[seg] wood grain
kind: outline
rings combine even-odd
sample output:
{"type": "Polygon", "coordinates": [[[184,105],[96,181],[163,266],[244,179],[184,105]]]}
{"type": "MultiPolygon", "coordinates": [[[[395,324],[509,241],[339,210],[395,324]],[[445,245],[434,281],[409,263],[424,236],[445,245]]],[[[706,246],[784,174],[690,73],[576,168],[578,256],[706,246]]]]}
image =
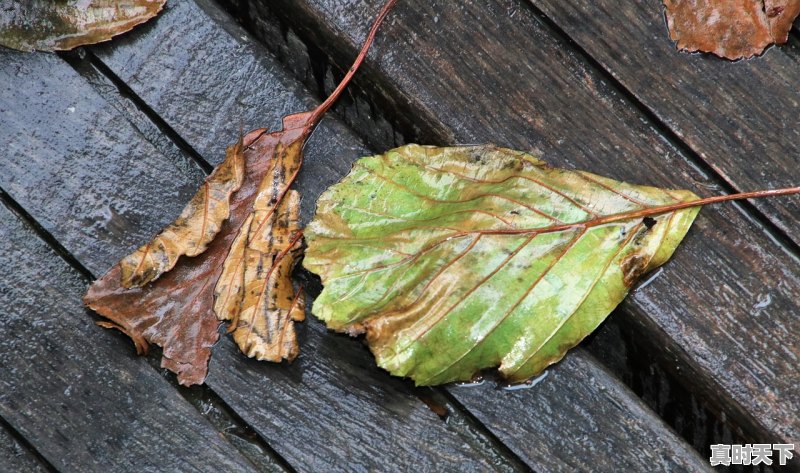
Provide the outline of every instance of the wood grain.
{"type": "MultiPolygon", "coordinates": [[[[493,143],[523,149],[535,149],[553,165],[587,170],[634,183],[691,189],[704,196],[720,192],[723,179],[706,173],[672,142],[597,70],[540,20],[526,4],[515,0],[410,2],[399,5],[377,42],[360,84],[379,103],[405,103],[422,122],[418,129],[440,130],[439,139],[447,143],[493,143]]],[[[737,205],[704,208],[696,225],[663,273],[645,288],[637,291],[623,304],[622,318],[638,323],[653,349],[667,351],[678,362],[670,367],[709,402],[746,429],[765,439],[800,439],[800,420],[794,414],[800,406],[800,375],[794,361],[799,356],[793,334],[800,330],[797,314],[800,291],[800,267],[793,252],[777,242],[737,205]]],[[[278,1],[272,10],[311,43],[327,45],[333,59],[351,56],[362,35],[356,25],[376,12],[381,2],[309,0],[296,2],[278,1]]],[[[774,199],[771,205],[790,206],[790,199],[774,199]]],[[[739,159],[739,166],[746,169],[752,160],[739,159]]],[[[254,3],[248,3],[251,15],[259,11],[254,3]]]]}
{"type": "MultiPolygon", "coordinates": [[[[82,263],[97,275],[113,264],[119,255],[144,242],[149,236],[136,241],[130,235],[153,233],[176,216],[204,177],[198,166],[163,155],[129,121],[129,117],[105,101],[86,80],[56,56],[17,56],[2,62],[2,86],[6,91],[26,89],[25,108],[18,105],[13,95],[3,93],[1,142],[9,151],[0,184],[82,263]],[[32,127],[38,137],[57,136],[40,147],[27,147],[32,127]],[[124,209],[125,216],[135,212],[143,218],[116,218],[107,208],[124,209]],[[91,232],[80,227],[91,221],[91,232]],[[143,227],[134,230],[137,220],[143,227]]],[[[423,471],[447,471],[457,468],[515,471],[506,458],[490,458],[479,441],[469,441],[450,428],[415,395],[404,381],[393,379],[375,367],[373,360],[357,342],[342,338],[329,340],[319,325],[301,335],[309,355],[290,367],[265,363],[248,364],[226,338],[215,350],[221,354],[213,366],[209,386],[296,468],[304,471],[337,470],[372,471],[410,458],[423,471]],[[322,354],[315,356],[315,339],[322,354]]],[[[216,44],[218,57],[197,50],[196,73],[217,66],[229,72],[241,62],[235,51],[239,44],[193,3],[185,2],[158,19],[162,34],[181,24],[209,49],[216,44]],[[205,29],[184,21],[188,17],[205,18],[205,29]]],[[[98,356],[92,365],[79,358],[75,366],[98,375],[117,369],[118,358],[131,361],[132,347],[129,340],[91,326],[92,319],[83,312],[69,320],[86,331],[70,340],[95,343],[116,356],[98,356]]],[[[279,91],[272,112],[278,118],[277,106],[290,92],[281,89],[281,78],[251,64],[251,73],[263,77],[266,94],[255,99],[266,100],[270,91],[279,91]]],[[[326,128],[321,135],[337,136],[331,143],[349,142],[355,148],[353,137],[340,125],[326,128]]],[[[50,431],[45,424],[25,431],[35,445],[45,444],[50,431]]],[[[182,115],[185,124],[205,112],[184,99],[182,115]]],[[[237,139],[239,123],[229,136],[220,131],[210,141],[222,146],[237,139]]],[[[225,471],[247,471],[218,460],[207,464],[225,471]]],[[[230,74],[215,74],[216,86],[223,88],[231,83],[230,74]]],[[[179,92],[178,83],[165,83],[163,71],[145,82],[160,81],[179,92]]],[[[78,287],[68,300],[78,308],[84,287],[78,287]]],[[[163,44],[160,35],[144,33],[143,42],[163,44]]],[[[170,53],[186,56],[186,46],[174,42],[170,53]]],[[[59,305],[42,309],[46,317],[60,315],[59,305]]],[[[158,440],[143,441],[142,449],[159,447],[158,440]]],[[[180,436],[181,429],[165,421],[153,428],[175,428],[180,436]]],[[[201,462],[204,457],[185,452],[181,454],[201,462]]],[[[289,103],[300,104],[304,97],[295,94],[289,103]]],[[[102,433],[93,420],[84,427],[102,433]]],[[[154,375],[143,359],[135,362],[154,375]]],[[[85,402],[88,409],[99,409],[99,403],[85,402]]],[[[144,391],[153,387],[143,383],[135,388],[144,391]]],[[[351,160],[361,154],[363,148],[349,156],[351,160]]],[[[219,120],[229,120],[230,115],[219,115],[219,120]]],[[[27,386],[15,381],[21,391],[27,386]]],[[[131,388],[119,389],[122,396],[131,388]]],[[[218,132],[212,125],[208,134],[218,132]]],[[[152,461],[162,461],[156,454],[152,461]]]]}
{"type": "MultiPolygon", "coordinates": [[[[274,446],[289,458],[310,465],[334,455],[353,457],[348,451],[357,443],[379,459],[386,429],[392,432],[398,449],[406,449],[424,467],[427,461],[424,453],[415,454],[418,448],[427,453],[427,440],[413,442],[405,436],[427,437],[408,423],[420,422],[419,403],[411,404],[407,397],[416,394],[403,382],[390,378],[375,368],[371,356],[355,342],[340,336],[327,335],[317,322],[305,324],[301,357],[290,367],[281,367],[242,360],[227,340],[218,348],[212,363],[210,384],[223,393],[226,384],[235,387],[266,384],[264,391],[242,389],[239,394],[229,394],[228,401],[270,440],[294,425],[298,436],[309,436],[301,412],[314,412],[316,433],[344,436],[340,445],[314,445],[312,453],[299,451],[290,441],[274,446]],[[394,406],[388,414],[373,405],[394,406]],[[268,411],[263,406],[264,395],[271,400],[268,411]],[[342,411],[353,417],[342,420],[342,411]],[[371,423],[381,426],[377,434],[371,423]]],[[[253,69],[248,80],[257,82],[248,100],[264,103],[256,120],[274,121],[287,110],[269,100],[286,100],[280,88],[282,83],[290,83],[289,91],[298,91],[300,87],[268,63],[263,51],[250,45],[251,40],[209,5],[204,4],[204,10],[215,22],[201,21],[202,11],[193,15],[192,34],[183,33],[185,38],[216,52],[205,61],[195,56],[192,68],[183,69],[175,78],[154,80],[157,71],[179,69],[175,64],[185,64],[183,48],[160,39],[164,35],[180,34],[184,17],[167,12],[152,31],[131,37],[130,43],[114,48],[95,49],[106,65],[130,84],[136,93],[176,129],[193,137],[202,135],[189,129],[202,120],[204,111],[221,107],[212,96],[191,93],[195,90],[211,90],[226,86],[231,90],[243,90],[229,79],[235,67],[253,67],[239,59],[240,66],[225,62],[219,58],[237,57],[238,48],[254,48],[250,53],[260,55],[264,69],[253,69]]],[[[329,118],[311,139],[306,151],[306,163],[298,186],[303,193],[303,216],[307,221],[319,193],[346,173],[355,159],[368,152],[360,141],[338,121],[329,118]]],[[[636,419],[621,420],[601,406],[584,412],[598,425],[611,432],[620,445],[644,445],[646,439],[628,425],[652,425],[666,447],[684,453],[678,461],[695,466],[703,463],[652,414],[642,408],[636,419]]],[[[639,403],[629,391],[616,387],[612,389],[602,382],[591,384],[581,383],[587,373],[560,369],[571,382],[562,386],[558,380],[549,395],[541,396],[530,390],[525,398],[543,412],[562,404],[564,399],[570,399],[580,409],[608,391],[618,404],[639,403]]],[[[214,120],[204,124],[211,130],[196,141],[187,140],[196,149],[214,150],[218,143],[235,138],[237,130],[225,130],[230,118],[221,113],[214,120]]],[[[547,424],[528,423],[529,430],[541,438],[556,438],[566,445],[575,432],[569,427],[573,412],[558,412],[565,430],[553,432],[547,424]]],[[[581,454],[582,445],[572,444],[554,455],[554,460],[581,454]]],[[[450,451],[445,437],[434,442],[437,455],[450,451]]],[[[288,99],[290,103],[310,101],[308,94],[294,92],[298,95],[288,99]]],[[[600,369],[596,363],[586,363],[591,373],[600,369]]]]}
{"type": "MultiPolygon", "coordinates": [[[[80,75],[55,55],[20,53],[4,49],[0,54],[0,106],[3,125],[0,136],[4,159],[0,185],[24,208],[47,208],[51,213],[37,216],[41,224],[64,235],[63,245],[92,253],[94,257],[118,259],[132,251],[172,219],[195,192],[195,183],[204,176],[202,171],[185,160],[160,160],[157,146],[143,137],[140,130],[99,95],[91,90],[80,75]],[[152,199],[152,195],[138,192],[126,182],[144,180],[160,182],[176,201],[152,199]],[[100,246],[89,248],[78,243],[99,238],[112,238],[120,243],[118,248],[100,246]],[[113,176],[126,177],[125,181],[115,180],[113,176]]],[[[105,267],[92,266],[90,261],[88,269],[100,273],[105,267]]],[[[76,253],[79,258],[88,255],[76,253]]]]}
{"type": "Polygon", "coordinates": [[[498,435],[500,439],[537,471],[708,471],[708,463],[670,432],[666,436],[660,422],[645,422],[654,415],[637,400],[627,395],[628,389],[603,369],[596,369],[597,361],[583,351],[577,351],[566,358],[558,368],[548,370],[543,380],[531,389],[499,393],[488,383],[478,387],[451,387],[450,392],[498,435]],[[567,442],[548,433],[569,429],[572,437],[567,442]],[[597,463],[602,453],[614,451],[613,462],[597,463]],[[625,419],[626,429],[614,428],[609,419],[625,419]],[[566,390],[583,393],[580,398],[563,395],[566,390]],[[485,402],[502,395],[502,402],[485,402]],[[535,417],[535,428],[531,428],[531,417],[535,417]],[[583,373],[578,378],[570,373],[583,373]],[[532,416],[522,415],[530,411],[532,416]]]}
{"type": "Polygon", "coordinates": [[[165,380],[142,359],[135,359],[129,350],[119,349],[125,343],[119,335],[94,326],[79,300],[87,283],[13,214],[0,204],[0,265],[8,269],[0,282],[0,304],[5,308],[4,321],[0,326],[0,393],[0,415],[19,432],[56,468],[63,471],[160,471],[175,470],[216,471],[253,471],[253,467],[165,380]]]}
{"type": "Polygon", "coordinates": [[[43,473],[51,471],[49,466],[44,463],[20,441],[4,426],[0,425],[0,472],[5,473],[43,473]]]}
{"type": "MultiPolygon", "coordinates": [[[[597,61],[667,127],[735,188],[746,190],[792,186],[800,183],[800,167],[796,164],[800,151],[800,129],[797,125],[800,112],[800,43],[795,36],[788,45],[772,48],[762,57],[734,63],[703,54],[691,55],[677,51],[667,32],[661,0],[583,1],[526,0],[541,10],[597,61]]],[[[800,196],[785,199],[753,202],[796,243],[800,242],[800,196]]]]}

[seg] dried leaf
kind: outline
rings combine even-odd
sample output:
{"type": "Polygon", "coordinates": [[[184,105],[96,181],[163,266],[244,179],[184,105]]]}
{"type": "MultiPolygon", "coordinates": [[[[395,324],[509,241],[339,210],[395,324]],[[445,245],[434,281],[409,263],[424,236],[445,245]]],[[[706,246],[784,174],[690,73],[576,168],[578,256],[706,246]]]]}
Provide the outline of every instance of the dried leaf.
{"type": "Polygon", "coordinates": [[[167,0],[59,0],[31,0],[21,1],[5,0],[0,2],[0,45],[24,51],[40,50],[45,51],[67,50],[83,45],[96,43],[108,40],[117,35],[125,32],[157,15],[167,0]]]}
{"type": "Polygon", "coordinates": [[[335,330],[355,334],[364,332],[379,365],[396,375],[412,377],[419,386],[471,379],[479,370],[499,366],[502,374],[514,383],[536,375],[594,330],[624,297],[640,276],[667,261],[688,230],[699,209],[694,207],[646,217],[635,212],[698,199],[693,193],[630,185],[587,173],[554,169],[526,153],[491,147],[437,148],[412,145],[360,160],[348,176],[320,197],[316,216],[307,229],[306,268],[320,275],[326,288],[314,303],[313,313],[335,330]]]}
{"type": "Polygon", "coordinates": [[[300,290],[295,293],[291,279],[291,273],[301,252],[301,232],[298,224],[300,195],[283,184],[287,176],[296,176],[302,163],[302,142],[296,141],[285,147],[279,144],[271,169],[271,178],[264,179],[247,223],[241,230],[217,287],[215,309],[220,320],[232,320],[230,329],[237,344],[247,356],[269,361],[293,360],[299,353],[293,322],[304,319],[304,300],[300,290]]]}
{"type": "Polygon", "coordinates": [[[770,45],[786,43],[793,22],[800,14],[800,0],[664,0],[667,21],[671,39],[677,42],[678,48],[692,52],[698,51],[714,53],[718,56],[734,60],[751,57],[760,54],[770,45]]]}
{"type": "Polygon", "coordinates": [[[303,291],[294,289],[290,276],[301,252],[303,235],[298,222],[300,195],[290,189],[302,165],[304,143],[315,126],[345,88],[364,59],[381,23],[397,0],[388,0],[376,19],[354,64],[331,96],[313,111],[284,117],[282,131],[267,134],[266,130],[253,131],[229,150],[226,159],[209,177],[178,219],[151,242],[124,259],[90,287],[84,299],[86,305],[108,319],[97,324],[104,327],[118,329],[132,338],[139,353],[146,353],[149,342],[163,346],[162,366],[176,373],[181,384],[201,384],[206,377],[211,347],[218,338],[218,319],[232,321],[229,329],[241,350],[251,357],[270,361],[292,360],[300,353],[293,323],[304,319],[303,291]]]}
{"type": "Polygon", "coordinates": [[[197,256],[206,250],[208,245],[218,233],[223,223],[229,216],[231,195],[240,188],[244,177],[244,157],[242,140],[228,148],[226,158],[221,165],[214,170],[177,219],[150,242],[120,261],[123,288],[140,287],[155,280],[164,273],[172,269],[180,256],[197,256]]]}
{"type": "MultiPolygon", "coordinates": [[[[162,366],[176,373],[181,384],[189,385],[202,383],[206,376],[211,347],[217,340],[219,322],[214,311],[215,293],[223,268],[237,264],[237,256],[247,244],[260,248],[262,235],[249,240],[237,237],[243,230],[247,236],[254,220],[254,203],[262,194],[270,206],[288,202],[284,207],[297,205],[297,200],[272,202],[272,196],[285,192],[291,184],[290,176],[278,174],[287,166],[279,161],[290,158],[275,151],[290,148],[300,151],[301,147],[292,147],[293,143],[302,143],[308,135],[311,112],[286,117],[283,131],[267,134],[264,129],[251,132],[243,140],[245,147],[243,157],[244,178],[240,188],[232,194],[229,218],[223,222],[216,237],[210,242],[206,251],[197,256],[180,258],[172,269],[156,280],[141,287],[125,288],[122,279],[122,267],[126,260],[115,266],[91,286],[84,300],[87,305],[111,322],[100,322],[103,327],[117,328],[134,340],[138,352],[145,353],[150,342],[163,346],[162,366]]],[[[291,284],[289,277],[293,260],[287,258],[281,267],[281,295],[291,284]]],[[[295,341],[290,317],[282,316],[276,323],[285,334],[285,340],[295,341]]],[[[227,174],[233,168],[231,158],[238,153],[229,152],[228,158],[211,176],[227,174]]],[[[233,295],[241,301],[224,313],[220,313],[220,318],[236,318],[244,292],[233,295]]],[[[303,308],[300,302],[286,312],[296,316],[297,307],[303,308]]],[[[270,271],[265,263],[258,271],[270,271]]],[[[303,157],[291,156],[294,162],[303,157]]],[[[281,300],[278,308],[286,307],[281,300]]]]}

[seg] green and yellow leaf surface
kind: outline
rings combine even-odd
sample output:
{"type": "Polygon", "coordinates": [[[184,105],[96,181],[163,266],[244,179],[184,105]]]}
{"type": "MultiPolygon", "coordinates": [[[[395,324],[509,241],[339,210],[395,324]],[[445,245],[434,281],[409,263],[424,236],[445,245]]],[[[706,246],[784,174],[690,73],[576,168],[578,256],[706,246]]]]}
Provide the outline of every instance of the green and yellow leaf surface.
{"type": "Polygon", "coordinates": [[[410,145],[359,160],[348,176],[325,192],[318,202],[317,214],[306,230],[307,249],[304,266],[321,276],[325,288],[314,304],[313,313],[332,329],[353,335],[364,333],[379,365],[395,375],[412,377],[419,386],[471,379],[482,370],[495,367],[511,382],[523,381],[540,373],[593,331],[622,300],[641,275],[667,262],[689,229],[699,209],[695,207],[645,217],[646,210],[699,199],[692,192],[626,184],[585,172],[555,169],[529,154],[490,146],[443,148],[410,145]]]}

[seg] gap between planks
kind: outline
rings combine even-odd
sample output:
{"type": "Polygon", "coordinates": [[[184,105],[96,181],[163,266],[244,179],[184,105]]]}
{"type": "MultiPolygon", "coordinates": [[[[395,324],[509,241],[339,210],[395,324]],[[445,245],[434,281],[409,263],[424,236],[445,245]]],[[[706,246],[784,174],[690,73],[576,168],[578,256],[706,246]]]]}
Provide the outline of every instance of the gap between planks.
{"type": "MultiPolygon", "coordinates": [[[[166,374],[159,368],[157,358],[150,356],[146,360],[190,404],[212,425],[256,468],[263,468],[253,452],[241,446],[240,442],[234,442],[224,430],[228,430],[223,422],[216,421],[200,403],[200,398],[204,398],[217,408],[229,425],[234,425],[239,432],[243,432],[251,439],[243,439],[241,435],[235,437],[256,446],[267,453],[277,467],[289,473],[295,473],[296,469],[271,446],[268,441],[243,419],[211,388],[206,384],[188,389],[180,387],[170,374],[166,374]]],[[[182,137],[120,78],[92,52],[83,48],[79,51],[57,53],[61,58],[97,90],[89,75],[98,74],[116,88],[112,93],[123,99],[127,99],[171,142],[185,155],[189,157],[207,176],[214,167],[182,137]]],[[[468,443],[474,445],[479,444],[484,453],[493,456],[511,469],[519,471],[532,471],[530,467],[471,413],[453,398],[445,389],[433,388],[444,399],[449,415],[440,419],[454,427],[454,432],[468,443]]],[[[97,277],[73,255],[48,231],[6,192],[0,187],[0,199],[53,250],[88,282],[94,281],[97,277]]],[[[108,92],[99,90],[100,95],[107,98],[108,92]]],[[[300,277],[309,277],[305,274],[300,277]]]]}
{"type": "MultiPolygon", "coordinates": [[[[162,134],[187,156],[191,158],[203,171],[207,175],[213,171],[214,166],[207,161],[161,117],[119,77],[90,50],[85,48],[79,48],[79,50],[56,53],[79,74],[92,83],[90,75],[99,74],[112,85],[116,88],[116,95],[124,99],[128,99],[148,119],[155,125],[162,134]]],[[[105,94],[99,91],[104,98],[105,94]]]]}
{"type": "MultiPolygon", "coordinates": [[[[549,18],[527,0],[522,0],[523,7],[529,9],[544,28],[548,32],[561,42],[592,70],[608,82],[612,89],[624,99],[630,107],[640,114],[663,140],[674,147],[685,157],[687,161],[701,172],[709,176],[710,180],[724,193],[728,194],[737,192],[737,188],[726,180],[707,163],[686,143],[678,136],[628,89],[549,18]]],[[[735,206],[746,218],[758,224],[768,237],[777,243],[780,248],[796,260],[800,254],[800,247],[781,229],[771,221],[769,217],[749,202],[741,202],[735,206]]],[[[369,106],[381,116],[381,97],[375,98],[382,92],[376,92],[372,86],[365,87],[358,84],[358,78],[355,85],[368,99],[369,106]]],[[[285,36],[287,31],[303,31],[295,23],[276,14],[275,18],[285,36]]],[[[228,0],[215,0],[236,19],[237,7],[228,0]]],[[[320,48],[305,36],[298,35],[309,54],[320,48]]],[[[390,124],[401,133],[416,136],[416,132],[403,124],[395,122],[390,124]]],[[[328,51],[325,58],[336,74],[341,71],[334,56],[328,51]]],[[[257,37],[260,36],[251,23],[244,22],[243,26],[257,37]]],[[[324,99],[324,89],[311,87],[319,99],[324,99]]],[[[364,137],[360,127],[350,127],[369,143],[369,137],[364,137]]],[[[338,112],[334,111],[345,123],[351,124],[352,120],[338,112]]],[[[445,131],[435,138],[444,141],[449,140],[445,131]]],[[[417,113],[417,119],[430,120],[427,115],[417,113]]],[[[279,54],[275,55],[286,64],[288,59],[279,54]]],[[[287,66],[297,77],[299,73],[288,64],[287,66]]],[[[307,84],[308,78],[298,77],[300,81],[307,84]]],[[[438,130],[434,125],[429,129],[438,130]]],[[[276,51],[273,45],[269,50],[276,51]]]]}
{"type": "MultiPolygon", "coordinates": [[[[618,80],[558,25],[529,0],[518,0],[521,7],[529,10],[544,29],[568,48],[593,71],[606,81],[614,92],[618,93],[635,112],[641,114],[646,121],[665,142],[672,146],[699,172],[707,176],[720,193],[729,194],[759,189],[741,189],[727,180],[709,164],[631,91],[618,80]]],[[[796,242],[761,210],[750,201],[740,201],[732,205],[738,207],[748,219],[757,223],[769,238],[776,242],[787,254],[796,259],[800,259],[800,245],[796,242]]],[[[453,142],[446,131],[437,126],[436,119],[424,110],[412,110],[417,121],[425,124],[426,136],[420,136],[420,130],[414,129],[413,125],[401,121],[389,122],[393,129],[416,141],[453,142]]],[[[356,77],[351,87],[363,93],[364,97],[368,98],[371,111],[376,111],[385,121],[387,116],[382,110],[385,100],[380,95],[386,93],[364,85],[364,80],[356,77]]],[[[250,21],[240,21],[235,0],[214,0],[217,4],[227,12],[248,31],[256,37],[260,36],[250,21]]],[[[308,79],[297,76],[297,72],[282,54],[278,54],[274,45],[264,44],[301,82],[308,86],[308,79]]],[[[275,19],[284,31],[303,31],[301,27],[280,15],[275,15],[275,19]]],[[[320,48],[306,37],[298,35],[309,56],[320,48]]],[[[328,63],[339,72],[346,71],[328,51],[324,51],[328,63]]],[[[318,85],[309,89],[321,100],[326,99],[326,91],[318,85]]],[[[364,136],[362,128],[350,126],[365,142],[373,143],[369,136],[364,136]]],[[[334,109],[333,112],[349,125],[351,120],[334,109]]],[[[321,83],[315,72],[314,80],[321,83]]],[[[800,39],[800,31],[794,31],[800,39]]],[[[364,69],[370,68],[367,62],[364,69]]],[[[794,42],[790,36],[789,43],[794,42]]]]}
{"type": "MultiPolygon", "coordinates": [[[[324,51],[306,37],[297,35],[312,63],[307,73],[314,77],[302,77],[301,73],[293,68],[291,62],[292,57],[278,50],[281,46],[267,45],[268,48],[283,65],[320,100],[324,100],[326,96],[324,86],[327,73],[334,72],[334,81],[345,72],[338,67],[335,59],[330,56],[330,51],[324,51]],[[313,64],[313,58],[315,54],[326,63],[322,71],[317,70],[313,64]],[[308,84],[309,79],[316,82],[316,87],[308,84]]],[[[502,441],[497,438],[487,425],[482,422],[445,387],[431,387],[431,392],[440,399],[446,399],[449,404],[457,406],[465,421],[476,425],[486,432],[491,440],[508,454],[518,458],[502,441]]],[[[266,43],[258,32],[254,30],[255,26],[240,18],[238,8],[229,0],[216,0],[217,4],[222,8],[263,44],[266,43]]],[[[376,103],[374,93],[364,92],[370,90],[358,85],[359,80],[357,77],[351,87],[350,97],[357,94],[366,96],[371,115],[382,116],[383,103],[376,103]]],[[[331,111],[360,136],[369,146],[375,146],[373,140],[363,132],[363,127],[355,126],[349,116],[341,112],[341,106],[336,110],[331,111]]],[[[290,32],[297,32],[301,28],[295,28],[296,25],[277,15],[274,18],[282,31],[284,43],[289,41],[286,35],[290,32]]],[[[390,121],[391,133],[396,139],[398,135],[418,135],[412,131],[408,133],[411,126],[390,121]]],[[[436,130],[432,141],[451,142],[452,138],[444,131],[435,126],[429,126],[429,130],[436,130]]],[[[422,121],[435,121],[435,118],[415,109],[413,114],[418,120],[422,115],[422,121]]],[[[432,406],[434,412],[441,416],[432,406]]],[[[355,105],[357,98],[353,100],[355,105]]]]}
{"type": "MultiPolygon", "coordinates": [[[[50,472],[57,473],[57,469],[25,438],[23,434],[16,429],[1,416],[0,417],[0,429],[4,430],[26,450],[43,468],[50,472]]],[[[6,204],[6,194],[0,190],[0,201],[6,204]]],[[[14,213],[16,214],[16,210],[9,206],[8,208],[14,213]]]]}
{"type": "MultiPolygon", "coordinates": [[[[84,59],[78,58],[68,53],[62,56],[81,76],[86,74],[85,64],[81,64],[82,60],[88,60],[93,67],[116,87],[119,95],[132,101],[135,106],[164,133],[166,137],[187,154],[199,165],[205,174],[210,174],[214,167],[182,137],[119,77],[92,52],[87,50],[84,59]]],[[[450,413],[441,420],[450,423],[458,435],[469,442],[474,442],[481,437],[485,438],[489,444],[483,446],[511,468],[520,471],[532,471],[529,466],[462,405],[458,402],[445,390],[434,388],[445,400],[445,407],[450,413]],[[449,419],[457,419],[451,424],[449,419]]],[[[286,460],[282,457],[248,424],[209,387],[205,383],[202,387],[204,391],[212,395],[244,429],[256,435],[275,457],[283,462],[283,466],[289,471],[295,471],[286,460]]],[[[301,267],[294,270],[303,279],[314,279],[313,274],[301,267]]],[[[79,265],[81,264],[62,247],[63,251],[79,265]]],[[[150,361],[154,364],[154,368],[159,369],[156,361],[150,361]]],[[[427,404],[423,403],[435,413],[437,412],[427,404]]],[[[94,276],[86,269],[92,280],[94,276]]],[[[54,243],[61,245],[53,238],[54,243]]],[[[176,389],[183,390],[176,385],[176,389]]],[[[196,405],[197,410],[202,408],[196,405]]]]}
{"type": "MultiPolygon", "coordinates": [[[[262,466],[264,462],[255,457],[252,451],[234,443],[225,432],[224,422],[217,421],[209,415],[209,411],[200,406],[199,398],[204,398],[220,413],[223,420],[229,425],[235,426],[238,431],[246,433],[251,439],[243,439],[264,451],[278,468],[288,473],[296,473],[295,469],[280,455],[250,426],[219,396],[209,387],[205,384],[191,389],[200,394],[192,397],[190,389],[185,389],[179,386],[173,375],[167,374],[157,366],[159,357],[147,356],[147,362],[167,382],[191,405],[235,448],[257,469],[268,471],[262,466]]],[[[50,248],[72,268],[78,272],[85,282],[90,283],[97,278],[49,232],[36,221],[31,215],[2,188],[0,188],[0,200],[23,224],[27,226],[50,248]]],[[[0,423],[7,425],[10,431],[19,436],[24,440],[23,444],[48,466],[53,471],[57,470],[17,431],[0,416],[0,423]]]]}
{"type": "MultiPolygon", "coordinates": [[[[713,177],[721,191],[726,194],[731,194],[755,189],[740,189],[727,180],[709,164],[688,144],[683,140],[630,90],[622,84],[618,79],[597,60],[582,47],[565,31],[541,10],[529,0],[521,0],[522,4],[527,7],[548,31],[567,45],[583,59],[593,70],[597,72],[637,111],[643,115],[664,140],[679,150],[703,173],[713,177]]],[[[779,228],[775,223],[749,200],[737,202],[739,206],[748,214],[750,219],[758,223],[766,233],[788,252],[796,258],[800,258],[800,246],[784,230],[779,228]]],[[[793,30],[799,40],[800,32],[793,30]]]]}

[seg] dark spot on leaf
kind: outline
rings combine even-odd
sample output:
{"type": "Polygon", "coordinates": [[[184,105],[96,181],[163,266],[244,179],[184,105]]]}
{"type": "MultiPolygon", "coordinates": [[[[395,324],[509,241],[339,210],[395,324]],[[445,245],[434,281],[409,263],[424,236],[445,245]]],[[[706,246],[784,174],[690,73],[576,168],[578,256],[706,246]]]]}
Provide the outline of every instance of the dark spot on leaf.
{"type": "Polygon", "coordinates": [[[654,219],[650,217],[646,217],[643,221],[644,225],[648,228],[646,229],[651,229],[657,224],[657,220],[654,219]]]}
{"type": "Polygon", "coordinates": [[[621,267],[623,274],[623,281],[626,287],[631,288],[645,271],[649,260],[638,253],[635,253],[622,260],[621,267]]]}
{"type": "Polygon", "coordinates": [[[767,16],[771,18],[777,17],[778,15],[782,14],[786,7],[782,6],[774,6],[767,11],[767,16]]]}
{"type": "Polygon", "coordinates": [[[477,163],[482,163],[484,159],[484,155],[485,151],[481,148],[477,148],[479,149],[472,149],[470,152],[470,156],[471,160],[477,163]]]}

